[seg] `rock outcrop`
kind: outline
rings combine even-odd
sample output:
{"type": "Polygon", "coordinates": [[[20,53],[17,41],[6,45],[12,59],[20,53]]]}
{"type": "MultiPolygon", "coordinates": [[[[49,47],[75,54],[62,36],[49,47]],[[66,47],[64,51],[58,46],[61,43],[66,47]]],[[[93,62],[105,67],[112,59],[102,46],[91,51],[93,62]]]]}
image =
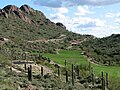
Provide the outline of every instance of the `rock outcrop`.
{"type": "Polygon", "coordinates": [[[31,20],[23,13],[16,11],[14,11],[15,15],[16,15],[20,18],[26,22],[31,24],[31,20]]]}
{"type": "Polygon", "coordinates": [[[13,11],[21,11],[17,6],[13,5],[8,5],[4,7],[3,10],[12,12],[13,11]]]}
{"type": "Polygon", "coordinates": [[[20,8],[21,10],[28,14],[31,14],[29,13],[34,11],[33,10],[30,6],[26,5],[22,5],[20,8]]]}
{"type": "Polygon", "coordinates": [[[56,22],[56,25],[66,29],[66,28],[62,23],[58,22],[57,24],[56,22]]]}
{"type": "Polygon", "coordinates": [[[8,15],[4,10],[0,9],[0,16],[5,16],[3,17],[8,18],[8,15]]]}
{"type": "Polygon", "coordinates": [[[9,18],[9,15],[13,15],[20,18],[21,19],[26,22],[31,24],[31,20],[25,15],[25,11],[27,13],[33,12],[33,11],[28,5],[24,5],[20,7],[22,8],[18,8],[17,6],[13,5],[8,5],[6,6],[2,9],[0,9],[0,16],[4,16],[5,18],[9,18]]]}

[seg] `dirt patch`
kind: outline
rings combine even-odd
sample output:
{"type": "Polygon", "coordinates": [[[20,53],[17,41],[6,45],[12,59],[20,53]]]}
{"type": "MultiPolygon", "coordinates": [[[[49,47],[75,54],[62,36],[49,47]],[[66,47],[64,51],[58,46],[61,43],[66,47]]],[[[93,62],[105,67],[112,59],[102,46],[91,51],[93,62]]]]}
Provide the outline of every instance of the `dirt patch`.
{"type": "MultiPolygon", "coordinates": [[[[35,63],[33,61],[28,61],[26,62],[26,68],[29,67],[30,65],[32,65],[32,71],[34,74],[40,74],[41,73],[41,67],[43,67],[43,71],[45,72],[43,74],[45,75],[45,74],[48,74],[48,73],[53,73],[53,70],[49,68],[47,66],[44,66],[39,64],[39,65],[35,63]],[[32,63],[28,63],[28,62],[32,62],[32,63]]],[[[12,66],[14,66],[12,67],[13,71],[15,71],[15,72],[21,72],[17,68],[21,69],[21,70],[25,70],[25,63],[13,63],[13,65],[12,66]],[[14,68],[13,68],[14,67],[14,68]]],[[[19,62],[23,62],[23,61],[18,60],[19,62]]]]}

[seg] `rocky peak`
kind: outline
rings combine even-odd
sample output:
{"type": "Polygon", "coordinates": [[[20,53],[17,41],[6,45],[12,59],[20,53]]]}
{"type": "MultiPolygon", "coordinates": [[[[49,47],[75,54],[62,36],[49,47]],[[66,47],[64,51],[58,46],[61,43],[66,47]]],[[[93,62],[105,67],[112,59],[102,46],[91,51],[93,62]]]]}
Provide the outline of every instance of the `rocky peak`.
{"type": "Polygon", "coordinates": [[[24,21],[28,23],[31,23],[31,20],[26,16],[24,12],[21,11],[25,9],[25,13],[26,12],[30,11],[29,12],[32,10],[28,5],[25,5],[21,6],[21,9],[14,5],[8,5],[6,6],[2,9],[0,9],[0,16],[3,16],[7,18],[10,16],[8,15],[13,15],[17,17],[18,17],[24,21]]]}
{"type": "Polygon", "coordinates": [[[4,7],[3,10],[8,11],[20,11],[20,10],[17,6],[13,5],[8,5],[4,7]]]}
{"type": "Polygon", "coordinates": [[[25,4],[26,5],[22,5],[20,8],[20,9],[28,14],[31,12],[33,12],[33,9],[29,6],[25,4]]]}

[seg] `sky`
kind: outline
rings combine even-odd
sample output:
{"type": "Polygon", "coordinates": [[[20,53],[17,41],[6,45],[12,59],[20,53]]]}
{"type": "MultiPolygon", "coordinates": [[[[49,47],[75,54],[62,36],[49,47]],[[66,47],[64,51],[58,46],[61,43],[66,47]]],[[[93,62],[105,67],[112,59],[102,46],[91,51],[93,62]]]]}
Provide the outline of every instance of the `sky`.
{"type": "Polygon", "coordinates": [[[59,22],[63,23],[69,31],[72,31],[76,33],[82,34],[86,34],[93,35],[97,37],[104,37],[109,36],[112,34],[120,34],[120,0],[1,0],[0,4],[0,8],[2,8],[7,5],[15,5],[19,7],[23,5],[23,4],[27,4],[31,7],[35,9],[43,12],[46,16],[48,18],[52,21],[56,23],[59,22]]]}

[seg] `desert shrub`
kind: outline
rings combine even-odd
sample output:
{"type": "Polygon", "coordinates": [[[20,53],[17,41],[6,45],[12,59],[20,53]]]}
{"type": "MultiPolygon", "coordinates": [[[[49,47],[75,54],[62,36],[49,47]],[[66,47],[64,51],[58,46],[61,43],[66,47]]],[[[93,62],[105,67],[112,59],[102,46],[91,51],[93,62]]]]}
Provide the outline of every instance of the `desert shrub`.
{"type": "Polygon", "coordinates": [[[109,83],[109,90],[120,90],[120,78],[110,78],[109,83]]]}

